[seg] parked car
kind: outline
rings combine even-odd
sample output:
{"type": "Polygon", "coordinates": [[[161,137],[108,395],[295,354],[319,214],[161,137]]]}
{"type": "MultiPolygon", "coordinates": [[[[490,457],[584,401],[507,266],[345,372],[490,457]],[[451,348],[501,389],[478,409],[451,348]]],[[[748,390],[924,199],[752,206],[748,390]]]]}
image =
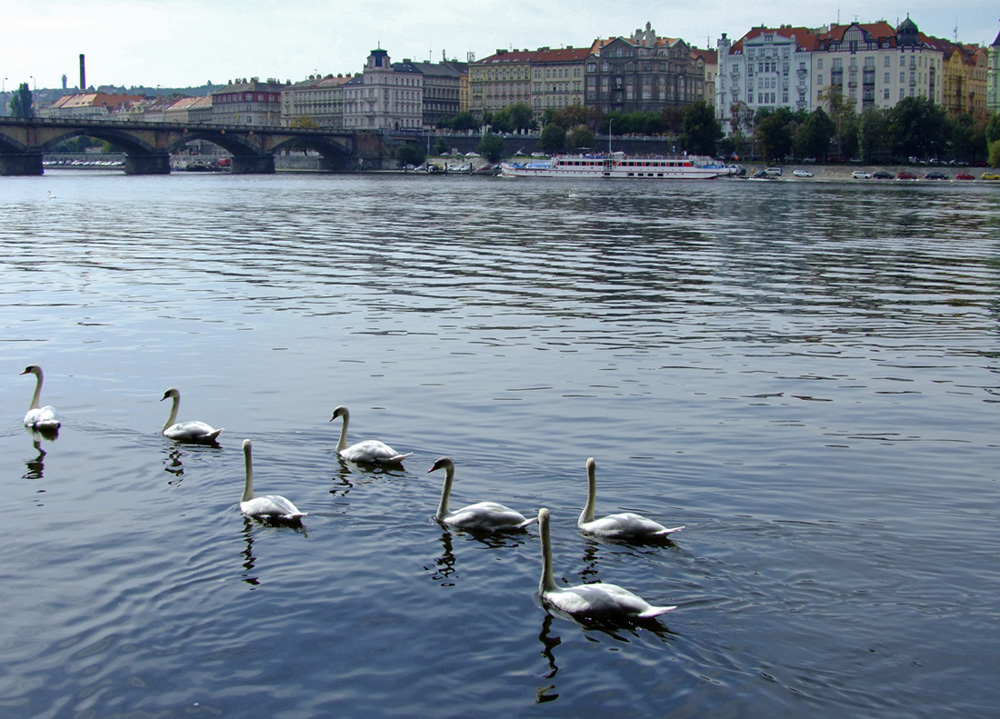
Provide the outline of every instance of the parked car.
{"type": "Polygon", "coordinates": [[[970,181],[975,179],[973,175],[969,173],[965,172],[961,172],[956,175],[955,179],[963,181],[970,181]]]}
{"type": "Polygon", "coordinates": [[[855,170],[857,171],[852,172],[852,179],[872,179],[872,175],[865,171],[859,170],[855,170]]]}
{"type": "Polygon", "coordinates": [[[783,173],[781,167],[771,166],[773,167],[768,167],[764,170],[765,174],[775,176],[781,176],[783,173]]]}
{"type": "Polygon", "coordinates": [[[938,171],[933,171],[925,174],[925,179],[938,180],[946,180],[950,179],[946,173],[938,171]]]}
{"type": "Polygon", "coordinates": [[[916,180],[917,176],[913,173],[905,170],[897,173],[896,180],[916,180]]]}
{"type": "Polygon", "coordinates": [[[1000,181],[1000,174],[992,172],[984,172],[981,176],[980,180],[991,181],[1000,181]]]}
{"type": "Polygon", "coordinates": [[[728,170],[730,175],[737,176],[746,176],[746,169],[742,166],[733,164],[728,166],[728,170]]]}
{"type": "Polygon", "coordinates": [[[872,174],[873,179],[893,179],[894,175],[888,171],[880,170],[872,174]]]}
{"type": "Polygon", "coordinates": [[[806,178],[814,177],[813,173],[806,170],[801,169],[797,169],[792,172],[795,177],[806,178]]]}

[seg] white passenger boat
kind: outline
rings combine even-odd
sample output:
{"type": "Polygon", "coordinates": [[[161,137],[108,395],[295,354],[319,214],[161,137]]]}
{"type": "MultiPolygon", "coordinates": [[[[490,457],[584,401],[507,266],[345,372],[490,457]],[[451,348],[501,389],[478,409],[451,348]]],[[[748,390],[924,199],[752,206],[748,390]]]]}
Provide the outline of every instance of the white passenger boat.
{"type": "Polygon", "coordinates": [[[700,164],[690,157],[633,157],[619,152],[606,155],[601,154],[567,155],[554,156],[549,159],[533,159],[522,162],[509,162],[501,164],[501,175],[507,177],[581,178],[633,178],[666,179],[709,179],[730,174],[729,169],[723,166],[700,164]]]}

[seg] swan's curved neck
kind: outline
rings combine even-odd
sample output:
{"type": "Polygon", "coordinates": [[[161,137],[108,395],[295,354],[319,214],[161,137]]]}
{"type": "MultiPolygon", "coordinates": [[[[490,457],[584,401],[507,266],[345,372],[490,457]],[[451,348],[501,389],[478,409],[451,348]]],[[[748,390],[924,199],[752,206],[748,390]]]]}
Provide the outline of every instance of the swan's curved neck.
{"type": "Polygon", "coordinates": [[[347,436],[350,413],[345,409],[342,413],[343,422],[338,443],[336,449],[337,453],[343,451],[347,446],[347,436]]]}
{"type": "Polygon", "coordinates": [[[541,594],[556,591],[557,587],[554,581],[553,572],[553,564],[551,546],[549,522],[549,517],[547,513],[540,513],[539,520],[539,532],[541,540],[543,566],[542,573],[539,585],[539,590],[541,594]]]}
{"type": "Polygon", "coordinates": [[[454,466],[446,466],[446,475],[436,515],[437,519],[442,520],[448,515],[449,511],[448,507],[449,503],[449,499],[454,477],[454,466]]]}
{"type": "Polygon", "coordinates": [[[241,501],[246,502],[254,499],[253,476],[251,450],[250,446],[244,447],[245,463],[245,486],[241,501]]]}
{"type": "Polygon", "coordinates": [[[596,471],[595,464],[591,462],[587,464],[588,480],[588,492],[586,504],[583,509],[580,516],[579,523],[590,522],[594,520],[594,516],[596,500],[596,471]]]}
{"type": "Polygon", "coordinates": [[[175,394],[172,398],[172,405],[168,419],[162,429],[164,431],[175,423],[179,408],[180,398],[175,394]]]}
{"type": "Polygon", "coordinates": [[[39,407],[40,395],[43,382],[43,375],[40,369],[36,373],[36,385],[29,409],[36,409],[39,407]]]}

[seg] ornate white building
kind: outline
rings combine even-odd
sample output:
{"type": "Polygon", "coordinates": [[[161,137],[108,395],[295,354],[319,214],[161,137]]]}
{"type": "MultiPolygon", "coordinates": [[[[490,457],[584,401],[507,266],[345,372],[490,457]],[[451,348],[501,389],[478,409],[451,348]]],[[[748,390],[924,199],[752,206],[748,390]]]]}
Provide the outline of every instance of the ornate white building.
{"type": "Polygon", "coordinates": [[[398,63],[392,63],[386,50],[377,49],[371,52],[362,74],[356,76],[343,86],[343,102],[344,130],[368,130],[387,129],[392,130],[421,129],[423,124],[423,75],[408,59],[398,63]]]}
{"type": "Polygon", "coordinates": [[[827,106],[830,93],[837,92],[860,113],[870,107],[888,110],[905,97],[925,97],[941,105],[943,81],[942,69],[943,51],[932,39],[923,35],[909,17],[895,29],[884,21],[868,24],[837,25],[816,29],[782,26],[778,28],[754,28],[734,44],[724,34],[719,42],[719,72],[717,86],[717,118],[728,121],[739,102],[751,110],[787,108],[809,112],[820,106],[827,106]]]}

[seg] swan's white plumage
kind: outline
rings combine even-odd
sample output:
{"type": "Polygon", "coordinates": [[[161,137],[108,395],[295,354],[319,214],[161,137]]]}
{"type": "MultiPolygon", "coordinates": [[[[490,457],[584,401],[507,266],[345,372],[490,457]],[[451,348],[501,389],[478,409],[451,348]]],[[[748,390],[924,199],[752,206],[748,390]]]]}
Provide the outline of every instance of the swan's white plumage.
{"type": "Polygon", "coordinates": [[[446,525],[461,529],[486,532],[506,531],[522,529],[538,520],[533,518],[529,520],[518,512],[504,505],[493,502],[481,502],[469,505],[454,511],[449,511],[448,504],[454,477],[454,463],[449,457],[443,457],[438,459],[427,473],[443,468],[447,472],[435,518],[446,525]]]}
{"type": "Polygon", "coordinates": [[[42,370],[38,365],[28,365],[21,374],[32,374],[36,376],[36,385],[29,409],[24,418],[23,423],[25,427],[40,430],[56,430],[62,425],[53,406],[39,407],[39,400],[44,378],[42,370]]]}
{"type": "Polygon", "coordinates": [[[347,435],[350,416],[349,410],[343,406],[338,406],[334,411],[331,422],[339,417],[343,417],[343,422],[336,451],[343,458],[357,463],[378,464],[384,465],[399,464],[412,453],[401,454],[383,442],[376,440],[365,440],[347,447],[347,435]]]}
{"type": "Polygon", "coordinates": [[[677,606],[654,606],[632,592],[617,585],[605,583],[588,584],[565,587],[558,587],[554,582],[548,509],[541,508],[538,515],[538,521],[542,547],[543,568],[539,586],[539,591],[542,602],[570,615],[597,619],[620,618],[652,618],[673,610],[677,606]]]}
{"type": "Polygon", "coordinates": [[[240,504],[240,508],[243,514],[261,519],[292,521],[298,521],[307,514],[301,511],[289,500],[282,496],[276,495],[255,496],[253,485],[252,454],[252,446],[249,439],[245,439],[242,445],[245,459],[245,485],[240,504]]]}
{"type": "Polygon", "coordinates": [[[172,440],[193,443],[214,443],[224,428],[216,429],[201,421],[176,422],[180,401],[180,392],[175,388],[169,388],[164,394],[160,401],[172,397],[172,404],[169,416],[162,429],[162,434],[172,440]]]}
{"type": "Polygon", "coordinates": [[[683,526],[668,528],[637,513],[618,513],[595,519],[594,514],[596,499],[596,461],[590,457],[586,464],[588,476],[588,495],[586,504],[578,520],[578,527],[587,534],[614,539],[637,540],[661,538],[684,529],[683,526]]]}

